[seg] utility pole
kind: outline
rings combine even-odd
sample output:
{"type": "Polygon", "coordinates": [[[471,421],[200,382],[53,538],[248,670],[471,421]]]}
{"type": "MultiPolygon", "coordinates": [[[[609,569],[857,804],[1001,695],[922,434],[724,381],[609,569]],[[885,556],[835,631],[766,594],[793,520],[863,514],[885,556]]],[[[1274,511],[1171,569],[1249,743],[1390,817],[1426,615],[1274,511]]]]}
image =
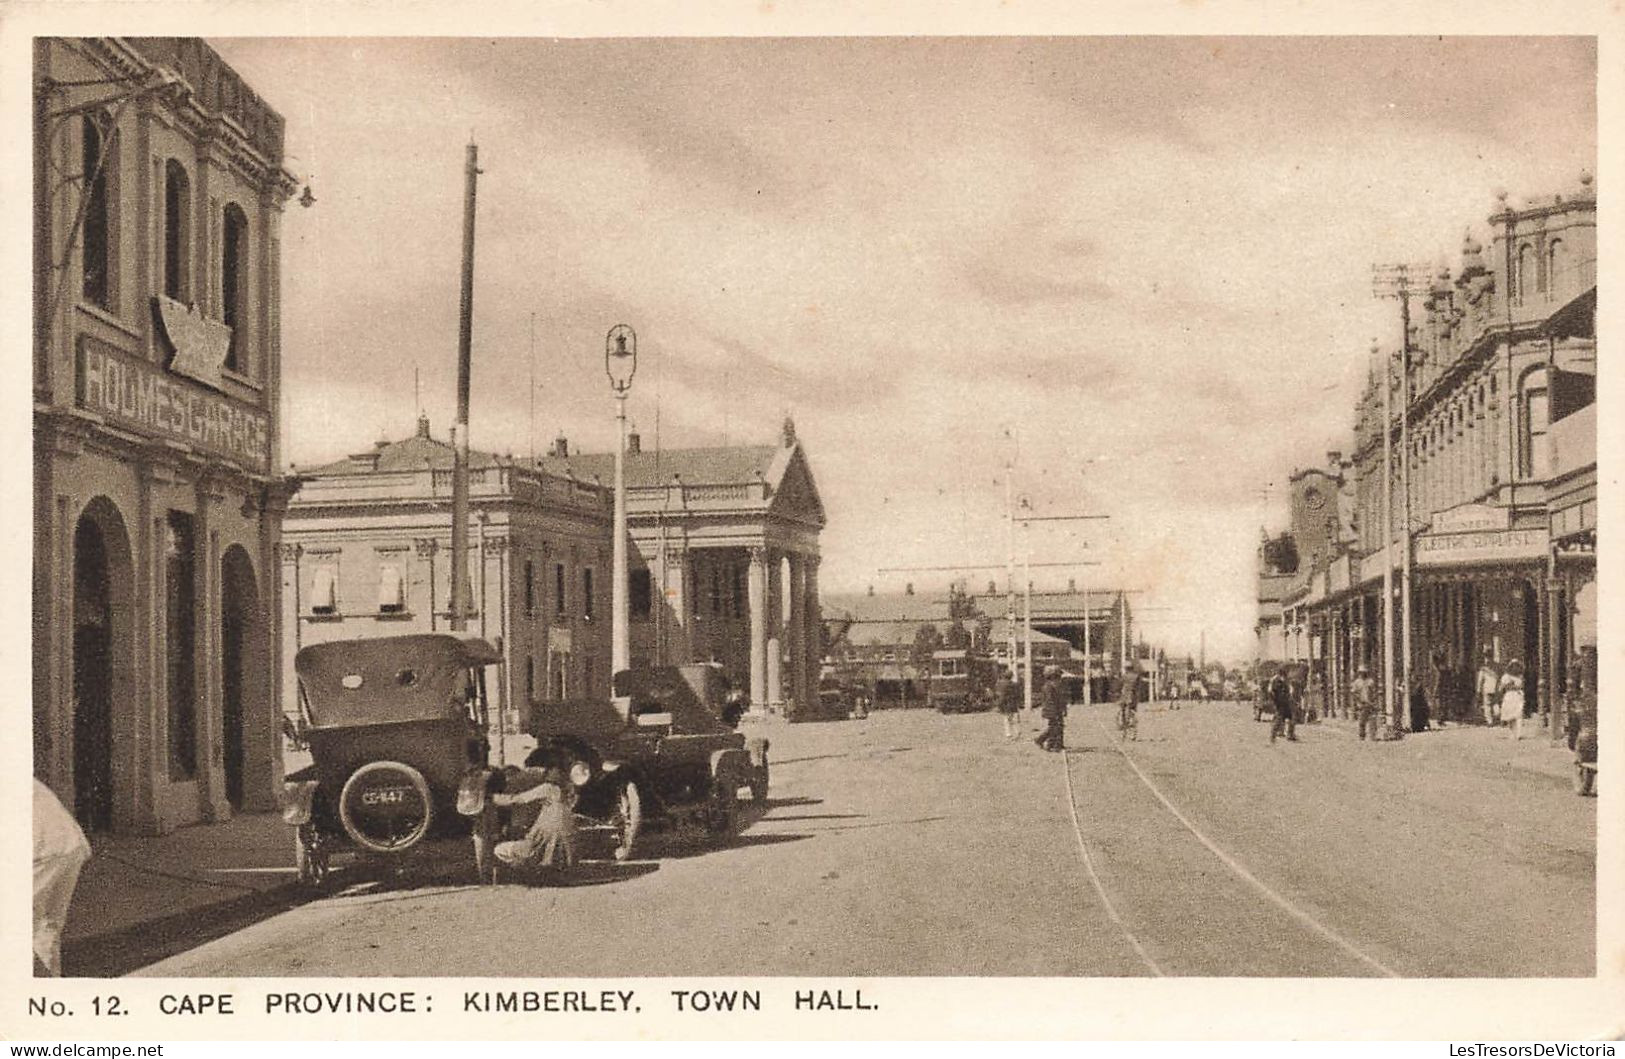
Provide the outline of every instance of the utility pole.
{"type": "Polygon", "coordinates": [[[1382,640],[1386,705],[1385,712],[1390,717],[1392,730],[1396,735],[1402,730],[1403,704],[1395,699],[1395,662],[1393,646],[1393,581],[1392,545],[1393,541],[1392,428],[1392,380],[1388,361],[1374,340],[1370,351],[1380,364],[1383,395],[1383,544],[1382,552],[1383,572],[1382,640]]]}
{"type": "Polygon", "coordinates": [[[476,192],[478,170],[476,145],[472,141],[467,145],[465,171],[465,198],[459,330],[458,390],[457,418],[453,428],[454,463],[451,556],[451,629],[456,632],[466,632],[469,589],[467,563],[468,554],[469,424],[476,192]]]}
{"type": "MultiPolygon", "coordinates": [[[[1401,306],[1402,339],[1398,356],[1401,392],[1400,425],[1400,485],[1402,496],[1403,535],[1401,557],[1401,672],[1400,705],[1395,715],[1401,719],[1402,731],[1410,728],[1410,691],[1414,661],[1412,610],[1412,572],[1414,533],[1410,484],[1409,429],[1411,390],[1410,296],[1413,292],[1410,274],[1415,273],[1424,284],[1428,269],[1424,266],[1393,264],[1373,267],[1373,295],[1379,298],[1396,298],[1401,306]]],[[[1385,423],[1385,431],[1392,430],[1392,420],[1385,423]]]]}

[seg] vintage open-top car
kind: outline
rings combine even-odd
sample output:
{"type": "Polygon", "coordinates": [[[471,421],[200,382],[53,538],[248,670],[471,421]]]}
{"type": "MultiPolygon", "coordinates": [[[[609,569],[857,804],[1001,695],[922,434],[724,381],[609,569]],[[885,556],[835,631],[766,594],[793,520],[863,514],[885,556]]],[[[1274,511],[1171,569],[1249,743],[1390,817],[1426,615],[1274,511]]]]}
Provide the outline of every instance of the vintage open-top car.
{"type": "Polygon", "coordinates": [[[458,789],[469,772],[484,773],[490,757],[484,667],[500,662],[501,653],[485,640],[444,634],[409,635],[306,645],[295,658],[300,716],[297,731],[310,750],[313,763],[285,777],[283,818],[296,827],[296,863],[301,880],[317,884],[327,876],[331,852],[344,847],[375,857],[399,857],[432,835],[465,832],[468,826],[454,810],[458,789]]]}
{"type": "MultiPolygon", "coordinates": [[[[702,663],[622,671],[613,681],[617,700],[542,701],[532,705],[528,728],[538,746],[525,762],[528,769],[551,769],[573,784],[574,816],[582,830],[608,833],[614,859],[629,860],[644,827],[696,824],[715,837],[731,836],[737,828],[738,793],[747,787],[754,801],[766,799],[768,780],[767,739],[743,737],[726,719],[728,686],[720,665],[702,663]]],[[[476,859],[484,880],[492,864],[487,849],[507,836],[507,822],[491,796],[501,791],[506,781],[504,770],[491,769],[466,781],[458,800],[458,810],[475,818],[476,859]]]]}

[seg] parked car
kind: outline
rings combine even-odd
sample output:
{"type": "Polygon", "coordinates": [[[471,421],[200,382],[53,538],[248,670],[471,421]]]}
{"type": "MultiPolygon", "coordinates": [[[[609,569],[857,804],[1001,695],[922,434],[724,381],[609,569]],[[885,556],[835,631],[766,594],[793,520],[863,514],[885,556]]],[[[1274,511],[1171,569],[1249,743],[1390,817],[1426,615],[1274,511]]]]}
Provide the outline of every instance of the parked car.
{"type": "Polygon", "coordinates": [[[298,737],[309,746],[313,763],[284,778],[283,818],[296,829],[296,864],[300,880],[317,885],[327,877],[332,852],[350,848],[369,858],[397,859],[434,835],[466,833],[467,825],[454,810],[457,793],[466,776],[485,772],[489,757],[488,714],[484,669],[502,659],[499,652],[485,640],[444,634],[415,634],[314,644],[303,648],[295,658],[299,708],[298,737]]]}
{"type": "MultiPolygon", "coordinates": [[[[705,663],[618,672],[613,687],[618,700],[564,700],[533,703],[527,728],[539,745],[525,762],[529,768],[554,768],[575,787],[574,812],[580,831],[607,833],[615,860],[631,859],[646,828],[697,825],[715,838],[727,838],[737,830],[738,793],[747,787],[754,802],[766,800],[769,776],[767,739],[744,737],[723,719],[728,687],[720,665],[705,663]]],[[[507,824],[489,796],[503,783],[499,770],[468,776],[458,797],[458,811],[475,818],[476,852],[482,878],[488,878],[489,858],[480,851],[503,837],[507,824]]]]}

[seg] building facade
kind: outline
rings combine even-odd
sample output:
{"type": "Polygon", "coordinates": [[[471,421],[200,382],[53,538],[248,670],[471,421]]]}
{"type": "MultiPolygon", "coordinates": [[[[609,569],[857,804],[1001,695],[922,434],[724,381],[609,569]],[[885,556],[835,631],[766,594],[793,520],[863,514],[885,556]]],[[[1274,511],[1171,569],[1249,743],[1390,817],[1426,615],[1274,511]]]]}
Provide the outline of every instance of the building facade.
{"type": "Polygon", "coordinates": [[[1473,674],[1485,658],[1499,666],[1522,662],[1529,709],[1544,719],[1559,708],[1576,644],[1576,622],[1595,612],[1595,409],[1596,195],[1589,175],[1572,191],[1513,207],[1503,196],[1488,219],[1489,243],[1468,234],[1455,273],[1446,268],[1405,288],[1411,330],[1405,355],[1383,355],[1359,406],[1354,465],[1357,536],[1351,546],[1332,552],[1319,586],[1311,574],[1299,601],[1306,626],[1324,639],[1330,689],[1344,695],[1351,669],[1362,662],[1382,672],[1382,588],[1385,565],[1393,571],[1395,666],[1404,664],[1404,566],[1409,548],[1410,663],[1434,688],[1433,716],[1472,719],[1473,674]],[[1385,474],[1384,422],[1394,463],[1385,474]],[[1385,420],[1383,384],[1394,414],[1385,420]]]}
{"type": "MultiPolygon", "coordinates": [[[[292,662],[299,648],[315,642],[451,630],[451,513],[454,452],[450,444],[431,437],[429,420],[421,416],[414,436],[300,472],[302,487],[285,520],[281,555],[286,711],[294,712],[292,662]]],[[[491,694],[500,708],[521,712],[530,701],[610,696],[610,491],[597,483],[550,474],[508,457],[470,452],[468,598],[463,633],[501,644],[506,658],[491,694]]]]}
{"type": "MultiPolygon", "coordinates": [[[[776,445],[645,450],[637,433],[629,436],[624,471],[627,493],[630,658],[634,665],[716,660],[738,688],[748,689],[752,710],[794,713],[815,710],[822,645],[818,576],[819,538],[826,516],[804,448],[787,418],[776,445]]],[[[537,465],[547,473],[575,480],[613,483],[614,454],[573,454],[562,437],[537,465]]]]}
{"type": "Polygon", "coordinates": [[[206,43],[190,39],[38,39],[34,46],[34,371],[33,709],[35,769],[91,831],[154,832],[276,806],[280,775],[277,549],[290,484],[279,475],[279,242],[283,206],[297,185],[282,167],[284,122],[206,43]]]}

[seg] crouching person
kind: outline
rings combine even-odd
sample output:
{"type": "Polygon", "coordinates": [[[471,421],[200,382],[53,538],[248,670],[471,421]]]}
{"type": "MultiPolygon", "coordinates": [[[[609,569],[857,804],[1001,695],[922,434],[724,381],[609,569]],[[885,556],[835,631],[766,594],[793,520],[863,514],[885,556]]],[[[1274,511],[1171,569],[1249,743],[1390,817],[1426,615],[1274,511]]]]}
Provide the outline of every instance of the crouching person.
{"type": "Polygon", "coordinates": [[[575,865],[575,790],[562,770],[555,767],[527,767],[510,771],[506,778],[505,789],[492,795],[493,805],[510,810],[509,834],[519,833],[521,837],[497,843],[492,852],[501,863],[516,868],[546,868],[561,870],[575,865]]]}

